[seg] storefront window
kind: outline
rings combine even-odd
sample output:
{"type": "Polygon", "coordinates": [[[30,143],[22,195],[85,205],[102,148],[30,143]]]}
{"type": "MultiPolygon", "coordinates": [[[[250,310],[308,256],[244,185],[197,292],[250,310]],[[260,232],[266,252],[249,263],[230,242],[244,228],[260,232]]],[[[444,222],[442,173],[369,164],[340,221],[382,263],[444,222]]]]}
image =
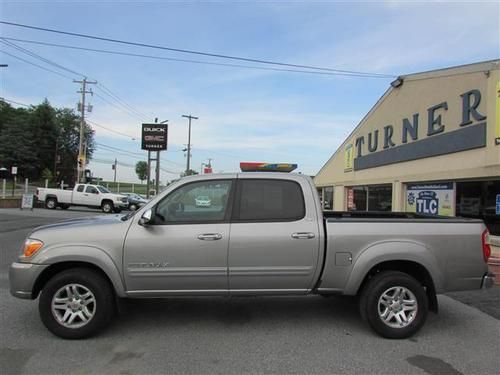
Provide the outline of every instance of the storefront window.
{"type": "Polygon", "coordinates": [[[333,210],[333,187],[325,187],[323,190],[323,209],[326,210],[333,210]]]}
{"type": "Polygon", "coordinates": [[[326,187],[322,188],[317,188],[323,210],[333,210],[333,187],[326,187]]]}
{"type": "Polygon", "coordinates": [[[483,219],[491,234],[500,236],[500,216],[496,211],[496,198],[500,193],[500,180],[494,181],[456,182],[457,191],[456,200],[456,216],[478,218],[483,219]]]}
{"type": "Polygon", "coordinates": [[[370,186],[368,189],[368,200],[369,198],[368,207],[368,211],[391,211],[392,207],[392,185],[382,185],[378,186],[370,186]]]}
{"type": "Polygon", "coordinates": [[[392,185],[358,186],[352,187],[347,189],[348,204],[347,205],[349,211],[391,211],[392,207],[392,185]]]}

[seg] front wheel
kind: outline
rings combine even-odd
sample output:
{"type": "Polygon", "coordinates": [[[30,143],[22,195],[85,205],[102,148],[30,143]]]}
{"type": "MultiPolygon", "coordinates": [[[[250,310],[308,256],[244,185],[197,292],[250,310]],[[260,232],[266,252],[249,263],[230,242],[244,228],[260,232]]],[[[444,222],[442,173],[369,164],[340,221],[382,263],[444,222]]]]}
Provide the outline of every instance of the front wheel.
{"type": "Polygon", "coordinates": [[[58,204],[56,198],[47,198],[45,202],[45,207],[48,209],[56,209],[58,204]]]}
{"type": "Polygon", "coordinates": [[[67,339],[78,339],[90,337],[105,327],[111,320],[114,310],[114,301],[113,294],[110,284],[106,278],[96,271],[84,268],[74,268],[61,272],[50,279],[43,289],[39,302],[39,313],[42,321],[48,330],[57,336],[67,339]]]}
{"type": "Polygon", "coordinates": [[[408,338],[414,334],[422,327],[426,320],[428,311],[428,301],[424,288],[416,279],[405,273],[393,271],[386,271],[375,275],[372,279],[369,280],[361,295],[360,302],[360,310],[361,314],[375,331],[382,336],[387,338],[398,339],[408,338]]]}
{"type": "Polygon", "coordinates": [[[101,208],[104,213],[112,213],[113,209],[114,211],[114,206],[112,202],[106,201],[104,203],[103,201],[101,208]]]}
{"type": "Polygon", "coordinates": [[[136,211],[138,208],[139,207],[135,204],[130,204],[129,206],[129,210],[134,211],[136,211]]]}

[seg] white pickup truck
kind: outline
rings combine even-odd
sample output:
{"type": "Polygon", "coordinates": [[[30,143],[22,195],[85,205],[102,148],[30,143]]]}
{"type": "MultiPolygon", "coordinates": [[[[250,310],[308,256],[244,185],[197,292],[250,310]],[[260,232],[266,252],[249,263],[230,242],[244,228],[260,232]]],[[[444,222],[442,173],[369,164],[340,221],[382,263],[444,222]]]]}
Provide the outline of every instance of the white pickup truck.
{"type": "Polygon", "coordinates": [[[110,191],[105,187],[100,185],[82,184],[76,184],[73,190],[68,190],[49,188],[37,188],[36,195],[38,201],[45,203],[45,207],[49,209],[55,209],[59,207],[63,209],[67,209],[71,206],[83,206],[95,208],[101,208],[104,213],[119,213],[123,209],[128,208],[128,199],[125,195],[115,194],[110,191]]]}

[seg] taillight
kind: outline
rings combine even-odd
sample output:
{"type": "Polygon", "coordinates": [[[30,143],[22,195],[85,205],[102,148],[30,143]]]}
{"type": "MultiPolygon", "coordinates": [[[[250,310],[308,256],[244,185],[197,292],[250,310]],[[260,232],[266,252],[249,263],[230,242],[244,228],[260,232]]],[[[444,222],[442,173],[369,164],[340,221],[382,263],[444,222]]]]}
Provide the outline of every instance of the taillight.
{"type": "Polygon", "coordinates": [[[491,249],[490,244],[487,243],[488,238],[489,234],[488,229],[485,229],[482,234],[481,237],[482,243],[483,255],[485,262],[488,262],[488,260],[491,254],[491,249]]]}

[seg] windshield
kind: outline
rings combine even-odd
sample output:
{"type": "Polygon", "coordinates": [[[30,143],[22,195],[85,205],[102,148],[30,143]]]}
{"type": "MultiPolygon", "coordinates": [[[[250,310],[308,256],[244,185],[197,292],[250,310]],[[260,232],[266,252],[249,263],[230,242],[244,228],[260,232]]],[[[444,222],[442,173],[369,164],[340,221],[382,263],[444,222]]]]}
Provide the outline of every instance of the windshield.
{"type": "Polygon", "coordinates": [[[106,188],[102,186],[98,185],[97,188],[101,193],[111,193],[111,191],[106,188]]]}

